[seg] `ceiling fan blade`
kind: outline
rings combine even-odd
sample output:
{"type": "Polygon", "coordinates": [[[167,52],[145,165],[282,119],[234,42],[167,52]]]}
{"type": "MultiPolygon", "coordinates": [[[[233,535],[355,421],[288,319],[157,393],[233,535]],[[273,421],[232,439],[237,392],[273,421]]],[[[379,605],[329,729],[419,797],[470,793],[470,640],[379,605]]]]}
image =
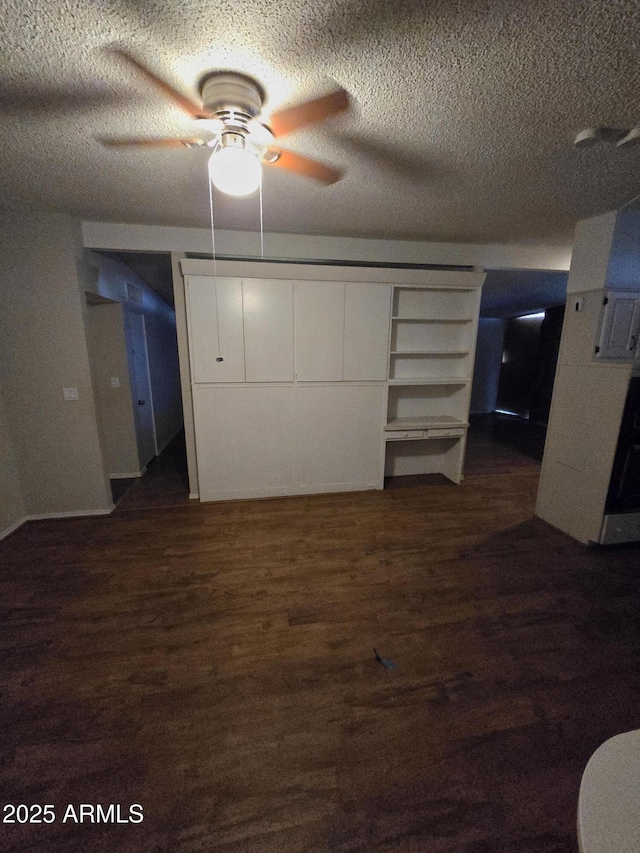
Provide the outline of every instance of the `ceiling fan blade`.
{"type": "Polygon", "coordinates": [[[341,179],[344,174],[343,170],[328,166],[318,161],[307,158],[287,150],[271,147],[269,151],[277,151],[279,155],[278,159],[272,162],[266,161],[265,165],[273,166],[284,169],[328,185],[335,183],[341,179]]]}
{"type": "Polygon", "coordinates": [[[116,148],[123,147],[149,147],[172,148],[179,148],[184,147],[189,148],[198,147],[206,145],[204,140],[197,138],[99,138],[98,140],[103,146],[116,148]]]}
{"type": "Polygon", "coordinates": [[[135,68],[174,102],[182,110],[195,119],[204,118],[209,118],[210,116],[203,106],[195,103],[172,87],[171,85],[156,75],[127,52],[119,48],[115,48],[109,51],[123,59],[135,68]]]}
{"type": "Polygon", "coordinates": [[[350,102],[349,96],[345,89],[340,88],[329,94],[279,111],[273,114],[268,123],[275,137],[280,137],[319,121],[340,113],[348,109],[350,102]]]}

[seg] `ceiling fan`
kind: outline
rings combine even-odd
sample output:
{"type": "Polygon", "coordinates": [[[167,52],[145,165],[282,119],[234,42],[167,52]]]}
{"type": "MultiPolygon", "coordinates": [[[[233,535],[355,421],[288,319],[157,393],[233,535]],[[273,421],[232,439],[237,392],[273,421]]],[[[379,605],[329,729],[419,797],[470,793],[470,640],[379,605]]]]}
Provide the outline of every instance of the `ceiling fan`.
{"type": "Polygon", "coordinates": [[[194,119],[202,135],[185,138],[100,138],[100,143],[108,147],[125,147],[206,148],[213,152],[209,162],[209,172],[214,186],[228,194],[242,196],[252,193],[260,186],[262,165],[275,166],[310,178],[324,184],[333,184],[343,176],[342,170],[302,156],[280,146],[273,141],[313,123],[320,122],[349,108],[349,95],[342,87],[322,96],[273,113],[268,125],[260,119],[266,92],[254,78],[235,72],[218,71],[207,74],[199,82],[201,104],[189,99],[151,71],[127,52],[118,48],[111,51],[137,70],[180,108],[194,119]]]}
{"type": "Polygon", "coordinates": [[[580,148],[585,148],[600,142],[613,143],[619,148],[636,145],[640,143],[640,124],[630,129],[614,127],[600,126],[590,127],[583,130],[578,133],[574,141],[574,146],[580,148]]]}

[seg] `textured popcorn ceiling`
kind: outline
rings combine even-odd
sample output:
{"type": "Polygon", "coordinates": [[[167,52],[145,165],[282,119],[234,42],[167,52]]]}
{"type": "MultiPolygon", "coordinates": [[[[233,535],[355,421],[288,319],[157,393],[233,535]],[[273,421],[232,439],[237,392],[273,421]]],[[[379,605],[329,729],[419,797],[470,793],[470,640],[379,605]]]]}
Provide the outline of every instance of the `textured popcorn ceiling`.
{"type": "MultiPolygon", "coordinates": [[[[253,75],[267,88],[267,111],[328,90],[334,80],[350,92],[356,105],[350,114],[287,138],[294,150],[347,168],[347,178],[328,189],[279,170],[268,170],[264,182],[264,226],[270,231],[482,242],[566,239],[576,219],[620,206],[640,191],[640,148],[574,150],[571,141],[580,128],[597,123],[631,126],[640,121],[640,78],[638,66],[640,0],[329,0],[46,0],[0,0],[0,140],[0,206],[63,209],[90,219],[201,226],[209,222],[205,151],[105,150],[94,139],[101,135],[193,135],[193,124],[132,69],[105,54],[103,47],[117,42],[193,98],[202,73],[227,67],[253,75]]],[[[256,230],[259,226],[258,197],[237,201],[216,196],[216,222],[220,227],[256,230]]]]}

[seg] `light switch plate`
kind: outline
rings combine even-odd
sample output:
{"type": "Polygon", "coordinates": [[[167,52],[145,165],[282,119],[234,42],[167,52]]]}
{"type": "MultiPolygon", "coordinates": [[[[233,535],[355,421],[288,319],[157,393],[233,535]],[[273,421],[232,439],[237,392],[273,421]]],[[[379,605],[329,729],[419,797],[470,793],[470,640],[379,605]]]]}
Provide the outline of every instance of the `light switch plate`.
{"type": "Polygon", "coordinates": [[[63,388],[63,396],[65,400],[79,400],[78,390],[76,386],[71,388],[63,388]]]}

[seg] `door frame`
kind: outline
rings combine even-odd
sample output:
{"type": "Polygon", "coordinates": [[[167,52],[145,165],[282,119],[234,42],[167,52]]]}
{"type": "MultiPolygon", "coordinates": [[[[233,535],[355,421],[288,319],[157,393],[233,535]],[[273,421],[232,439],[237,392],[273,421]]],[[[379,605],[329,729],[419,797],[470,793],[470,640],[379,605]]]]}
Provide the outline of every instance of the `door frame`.
{"type": "MultiPolygon", "coordinates": [[[[125,304],[123,309],[131,315],[135,314],[141,317],[142,321],[142,340],[144,348],[144,364],[147,383],[149,391],[148,395],[151,413],[151,422],[154,453],[154,458],[159,455],[155,420],[155,411],[153,397],[153,392],[151,380],[145,317],[144,312],[133,305],[125,304]]],[[[132,396],[132,404],[134,407],[134,422],[136,422],[135,411],[135,404],[132,396]]],[[[131,364],[129,364],[130,374],[130,378],[132,381],[131,370],[131,364]]],[[[132,390],[134,384],[131,380],[132,390]]],[[[128,346],[130,341],[127,341],[128,346]]],[[[146,468],[147,462],[144,467],[146,468]]]]}

